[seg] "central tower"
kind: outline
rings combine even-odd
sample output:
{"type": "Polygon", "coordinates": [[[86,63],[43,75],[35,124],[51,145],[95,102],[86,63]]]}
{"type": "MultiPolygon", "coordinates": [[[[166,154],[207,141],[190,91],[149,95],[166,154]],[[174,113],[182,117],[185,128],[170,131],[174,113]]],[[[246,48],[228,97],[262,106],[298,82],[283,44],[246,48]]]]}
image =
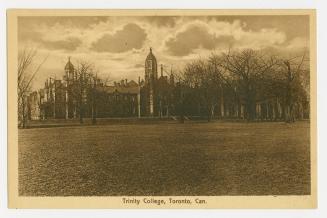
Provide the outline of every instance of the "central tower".
{"type": "Polygon", "coordinates": [[[147,91],[147,95],[146,110],[148,115],[152,116],[156,115],[156,101],[157,103],[156,94],[156,85],[158,77],[157,66],[157,62],[156,58],[153,54],[152,52],[152,48],[150,48],[150,51],[145,61],[145,84],[147,91]]]}

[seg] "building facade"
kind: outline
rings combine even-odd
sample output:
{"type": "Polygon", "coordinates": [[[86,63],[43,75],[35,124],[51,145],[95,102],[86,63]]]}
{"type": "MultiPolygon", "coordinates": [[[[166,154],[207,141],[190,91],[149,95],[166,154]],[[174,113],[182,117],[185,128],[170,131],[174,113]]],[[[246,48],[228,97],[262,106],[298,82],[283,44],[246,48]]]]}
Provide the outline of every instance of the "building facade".
{"type": "MultiPolygon", "coordinates": [[[[287,104],[274,96],[255,96],[253,100],[253,108],[247,107],[245,99],[241,96],[236,96],[234,91],[226,86],[216,87],[215,92],[220,93],[215,99],[211,99],[211,108],[208,108],[208,99],[203,99],[199,93],[205,90],[199,90],[197,86],[191,87],[183,85],[179,82],[175,82],[173,71],[167,72],[162,64],[158,66],[158,62],[151,48],[144,62],[144,80],[139,77],[138,82],[125,79],[110,85],[103,84],[100,79],[95,79],[86,75],[79,75],[69,57],[64,69],[64,75],[62,80],[51,78],[47,79],[42,89],[32,92],[28,98],[28,119],[33,120],[58,119],[70,119],[98,117],[98,118],[117,117],[167,117],[182,116],[197,118],[204,118],[208,117],[222,119],[245,119],[250,108],[254,120],[281,120],[290,114],[285,106],[287,104]]],[[[294,104],[292,110],[297,119],[308,118],[310,105],[308,100],[300,104],[294,104]]]]}
{"type": "Polygon", "coordinates": [[[144,82],[140,83],[141,93],[141,103],[142,101],[141,110],[141,115],[144,116],[154,117],[154,116],[158,117],[169,116],[171,110],[172,113],[174,107],[172,102],[173,92],[175,87],[175,83],[173,74],[171,72],[169,80],[167,76],[164,76],[163,67],[162,63],[160,66],[160,78],[158,75],[158,67],[157,60],[150,47],[149,53],[147,56],[145,62],[145,69],[144,82]]]}
{"type": "Polygon", "coordinates": [[[139,117],[141,112],[140,109],[140,86],[133,80],[129,81],[126,79],[119,82],[115,82],[113,86],[108,86],[101,84],[97,86],[96,91],[96,116],[100,118],[113,117],[139,117]]]}

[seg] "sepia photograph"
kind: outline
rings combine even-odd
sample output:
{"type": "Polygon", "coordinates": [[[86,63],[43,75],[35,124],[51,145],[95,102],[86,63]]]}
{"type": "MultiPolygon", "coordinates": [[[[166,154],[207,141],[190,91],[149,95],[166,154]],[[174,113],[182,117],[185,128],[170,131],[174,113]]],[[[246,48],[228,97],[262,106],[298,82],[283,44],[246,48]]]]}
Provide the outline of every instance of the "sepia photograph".
{"type": "Polygon", "coordinates": [[[76,207],[73,202],[83,201],[82,205],[92,202],[90,207],[111,208],[187,208],[256,207],[311,208],[316,207],[316,121],[315,10],[309,10],[141,10],[89,10],[9,10],[7,15],[8,21],[8,88],[9,136],[8,140],[9,180],[9,204],[16,208],[41,207],[76,207]]]}

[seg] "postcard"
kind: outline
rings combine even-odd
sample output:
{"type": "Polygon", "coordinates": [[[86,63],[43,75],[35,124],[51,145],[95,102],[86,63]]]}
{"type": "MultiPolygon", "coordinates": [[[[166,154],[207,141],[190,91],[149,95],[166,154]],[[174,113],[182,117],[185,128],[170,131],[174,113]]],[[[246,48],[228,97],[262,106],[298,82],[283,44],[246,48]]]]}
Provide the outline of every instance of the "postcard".
{"type": "Polygon", "coordinates": [[[316,75],[316,25],[315,10],[79,10],[13,9],[7,11],[8,65],[8,195],[10,208],[317,208],[316,75]]]}

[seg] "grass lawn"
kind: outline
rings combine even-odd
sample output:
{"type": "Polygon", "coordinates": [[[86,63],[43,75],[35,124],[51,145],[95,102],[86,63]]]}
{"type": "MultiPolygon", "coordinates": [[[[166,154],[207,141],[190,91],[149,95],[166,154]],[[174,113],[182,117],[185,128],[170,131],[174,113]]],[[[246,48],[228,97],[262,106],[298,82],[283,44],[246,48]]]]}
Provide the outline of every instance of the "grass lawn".
{"type": "Polygon", "coordinates": [[[265,123],[226,123],[222,122],[202,123],[189,122],[184,124],[162,122],[151,124],[107,125],[25,129],[19,131],[19,194],[25,196],[109,196],[132,195],[295,195],[310,194],[310,143],[309,122],[299,122],[291,124],[269,122],[265,123]]]}

